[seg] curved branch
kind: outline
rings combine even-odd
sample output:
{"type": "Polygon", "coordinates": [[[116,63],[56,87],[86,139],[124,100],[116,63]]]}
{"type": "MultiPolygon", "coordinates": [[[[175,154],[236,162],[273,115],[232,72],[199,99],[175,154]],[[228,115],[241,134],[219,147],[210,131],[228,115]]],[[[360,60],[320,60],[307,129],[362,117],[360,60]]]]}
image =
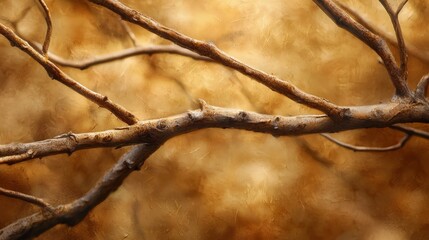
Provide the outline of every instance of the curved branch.
{"type": "Polygon", "coordinates": [[[313,0],[336,24],[340,27],[348,31],[375,51],[383,61],[392,82],[396,90],[396,95],[403,98],[412,98],[412,93],[402,75],[401,70],[398,66],[391,52],[384,39],[372,32],[362,25],[353,19],[343,10],[330,0],[313,0]]]}
{"type": "Polygon", "coordinates": [[[328,134],[322,133],[320,135],[332,142],[344,148],[358,152],[384,152],[397,150],[403,147],[408,141],[411,137],[412,135],[407,133],[404,136],[398,143],[390,146],[384,147],[374,147],[358,146],[346,143],[338,140],[328,134]]]}
{"type": "Polygon", "coordinates": [[[22,218],[7,226],[0,230],[0,240],[9,240],[33,238],[53,227],[59,224],[65,224],[72,226],[80,222],[88,213],[92,209],[102,202],[121,185],[125,178],[134,171],[139,169],[146,159],[159,148],[162,143],[161,138],[157,141],[148,145],[144,144],[136,146],[130,151],[122,156],[119,160],[98,182],[90,191],[80,198],[68,204],[58,206],[49,211],[41,211],[32,215],[22,218]]]}
{"type": "Polygon", "coordinates": [[[22,193],[6,189],[0,187],[0,195],[3,195],[8,197],[17,199],[36,205],[40,207],[45,208],[51,211],[54,209],[50,204],[46,202],[42,199],[29,195],[22,193]]]}
{"type": "Polygon", "coordinates": [[[284,95],[296,102],[300,103],[323,112],[334,118],[342,118],[347,113],[344,109],[324,99],[304,92],[289,82],[251,67],[235,59],[222,51],[212,43],[194,39],[167,27],[163,25],[137,11],[128,7],[120,2],[115,0],[89,0],[94,3],[103,6],[120,15],[122,19],[138,25],[165,39],[169,40],[178,45],[204,56],[208,57],[221,64],[236,70],[247,76],[252,78],[274,91],[284,95]]]}
{"type": "Polygon", "coordinates": [[[128,124],[135,124],[138,120],[134,115],[123,107],[111,101],[108,97],[93,91],[87,88],[81,84],[76,81],[66,74],[53,63],[43,56],[37,51],[27,42],[14,33],[11,29],[0,23],[0,33],[7,38],[10,42],[12,46],[16,46],[35,60],[42,66],[44,67],[49,76],[53,79],[57,80],[81,95],[100,106],[107,109],[111,112],[117,117],[128,124]]]}
{"type": "Polygon", "coordinates": [[[52,24],[51,17],[49,9],[44,0],[38,0],[39,3],[42,11],[41,11],[45,19],[47,27],[47,30],[43,46],[42,51],[45,56],[47,55],[50,43],[51,36],[52,32],[52,24]]]}
{"type": "MultiPolygon", "coordinates": [[[[166,53],[170,54],[174,54],[189,57],[198,60],[212,62],[212,59],[197,54],[193,52],[175,45],[152,45],[148,46],[139,46],[127,49],[122,50],[114,53],[98,56],[91,59],[77,60],[68,60],[61,57],[52,53],[53,52],[48,52],[48,58],[54,63],[66,67],[70,67],[79,69],[83,70],[93,66],[98,65],[105,63],[119,60],[134,56],[146,54],[149,55],[166,53]]],[[[40,44],[36,43],[32,43],[37,48],[41,48],[40,44]]]]}
{"type": "Polygon", "coordinates": [[[385,104],[370,106],[350,108],[350,117],[340,122],[334,121],[326,115],[308,115],[288,117],[268,115],[211,106],[203,102],[201,109],[165,118],[143,121],[133,125],[106,131],[76,134],[69,133],[54,138],[36,142],[0,145],[0,164],[13,164],[27,160],[57,154],[65,153],[70,154],[77,150],[104,147],[119,147],[141,143],[152,143],[154,139],[168,139],[183,134],[201,129],[212,128],[231,128],[271,134],[275,136],[298,135],[316,133],[336,132],[360,128],[377,127],[388,127],[396,123],[409,122],[429,122],[429,106],[425,104],[416,105],[396,104],[385,104]]]}

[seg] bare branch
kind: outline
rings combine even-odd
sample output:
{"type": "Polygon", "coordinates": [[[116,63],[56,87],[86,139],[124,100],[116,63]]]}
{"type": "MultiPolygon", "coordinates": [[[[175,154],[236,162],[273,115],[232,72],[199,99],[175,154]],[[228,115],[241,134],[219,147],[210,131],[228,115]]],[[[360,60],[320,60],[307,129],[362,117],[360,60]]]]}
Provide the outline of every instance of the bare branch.
{"type": "Polygon", "coordinates": [[[395,32],[399,50],[400,56],[400,68],[403,81],[407,81],[408,75],[408,70],[407,66],[408,58],[406,47],[398,17],[399,14],[403,7],[407,2],[408,0],[403,1],[395,12],[390,5],[387,0],[379,0],[381,4],[382,4],[389,16],[391,20],[395,32]]]}
{"type": "Polygon", "coordinates": [[[405,0],[401,2],[398,7],[395,13],[395,14],[397,17],[402,10],[405,5],[408,1],[409,0],[405,0]]]}
{"type": "Polygon", "coordinates": [[[52,24],[51,17],[49,9],[44,0],[37,0],[39,4],[39,8],[41,8],[41,11],[45,19],[47,27],[47,30],[43,46],[42,51],[45,56],[47,55],[50,43],[51,36],[52,32],[52,24]]]}
{"type": "Polygon", "coordinates": [[[178,45],[204,56],[208,57],[221,64],[236,70],[249,77],[254,79],[268,87],[272,90],[284,95],[297,102],[319,110],[335,118],[342,118],[346,114],[346,110],[324,99],[304,92],[289,82],[251,67],[235,59],[219,49],[212,43],[194,39],[167,27],[163,25],[137,11],[126,6],[120,2],[115,0],[108,0],[104,1],[96,0],[90,0],[94,3],[103,6],[120,15],[122,19],[138,25],[152,32],[165,39],[169,40],[178,45]]]}
{"type": "Polygon", "coordinates": [[[390,126],[390,128],[400,131],[401,131],[408,134],[417,136],[422,138],[429,139],[429,133],[425,131],[420,130],[410,127],[403,126],[399,125],[392,125],[394,126],[390,126]]]}
{"type": "Polygon", "coordinates": [[[7,226],[0,230],[0,240],[9,240],[33,238],[53,227],[59,224],[65,224],[72,226],[80,222],[88,213],[92,209],[102,202],[121,185],[125,178],[134,171],[139,169],[147,158],[158,149],[162,142],[160,139],[152,144],[144,144],[136,146],[130,151],[122,156],[119,160],[88,193],[71,203],[55,207],[52,211],[41,211],[32,215],[22,218],[7,226]]]}
{"type": "Polygon", "coordinates": [[[374,147],[358,146],[346,143],[343,142],[336,139],[328,134],[322,133],[320,135],[332,142],[344,148],[358,152],[384,152],[397,150],[403,147],[408,141],[411,137],[413,135],[409,134],[405,134],[404,136],[397,144],[386,147],[374,147]]]}
{"type": "Polygon", "coordinates": [[[30,56],[40,64],[44,67],[50,77],[57,80],[68,87],[72,89],[76,92],[102,107],[107,109],[111,112],[117,117],[123,121],[129,124],[133,124],[137,122],[137,118],[123,107],[113,102],[106,96],[104,96],[87,88],[70,77],[61,70],[53,63],[43,56],[37,51],[27,42],[14,33],[11,29],[0,23],[0,33],[4,36],[10,41],[11,45],[17,47],[30,56]]]}
{"type": "Polygon", "coordinates": [[[361,24],[352,19],[345,11],[340,8],[331,0],[312,0],[336,23],[340,27],[348,31],[375,51],[380,56],[383,61],[392,82],[396,90],[396,95],[403,98],[411,98],[412,94],[404,78],[402,73],[384,39],[369,30],[361,24]]]}
{"type": "MultiPolygon", "coordinates": [[[[62,66],[75,68],[83,70],[88,68],[94,66],[106,63],[123,59],[134,56],[146,54],[148,55],[168,53],[169,54],[175,54],[192,58],[196,60],[200,60],[204,61],[213,62],[210,58],[199,55],[193,52],[175,45],[152,45],[150,46],[140,46],[132,48],[126,49],[113,53],[99,56],[91,59],[77,60],[68,60],[61,57],[51,52],[48,52],[48,56],[50,60],[54,63],[62,66]]],[[[41,48],[40,44],[36,43],[31,43],[37,48],[41,48]]]]}
{"type": "Polygon", "coordinates": [[[298,135],[316,133],[336,132],[366,127],[388,127],[396,123],[409,122],[429,122],[429,106],[425,104],[416,104],[410,105],[393,103],[370,106],[350,108],[350,117],[340,122],[333,120],[326,115],[308,115],[289,117],[267,115],[244,111],[211,106],[201,101],[202,108],[178,115],[165,118],[143,121],[133,125],[100,132],[73,134],[65,134],[55,138],[36,142],[0,145],[0,164],[13,164],[27,160],[57,154],[66,153],[70,154],[76,150],[105,147],[118,147],[141,143],[151,143],[156,139],[168,139],[183,134],[205,128],[231,128],[271,134],[275,136],[298,135]]]}
{"type": "Polygon", "coordinates": [[[40,207],[45,208],[49,210],[53,210],[54,209],[50,204],[46,202],[42,199],[29,195],[14,191],[6,189],[0,187],[0,195],[3,195],[8,197],[17,199],[36,205],[40,207]]]}
{"type": "Polygon", "coordinates": [[[415,94],[416,97],[422,100],[425,100],[426,98],[427,88],[429,81],[429,74],[423,76],[417,85],[416,89],[415,94]]]}
{"type": "MultiPolygon", "coordinates": [[[[375,34],[379,35],[388,42],[393,45],[397,46],[398,44],[395,36],[387,32],[383,29],[379,27],[365,18],[358,12],[344,4],[340,2],[336,2],[337,4],[349,14],[358,22],[364,26],[372,32],[377,33],[375,34]]],[[[429,53],[425,51],[423,51],[419,48],[414,45],[407,43],[407,45],[405,46],[408,53],[423,61],[428,62],[429,62],[429,53]]]]}

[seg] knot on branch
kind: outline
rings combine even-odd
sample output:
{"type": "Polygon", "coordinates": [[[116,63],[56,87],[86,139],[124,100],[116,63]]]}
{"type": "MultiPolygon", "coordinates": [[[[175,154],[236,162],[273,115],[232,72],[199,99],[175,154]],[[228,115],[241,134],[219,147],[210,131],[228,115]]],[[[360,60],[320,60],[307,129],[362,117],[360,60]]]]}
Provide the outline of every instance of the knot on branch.
{"type": "Polygon", "coordinates": [[[338,122],[342,121],[351,117],[351,113],[350,108],[344,107],[340,107],[342,108],[335,108],[330,111],[328,115],[333,121],[338,122]]]}
{"type": "Polygon", "coordinates": [[[238,114],[238,119],[242,121],[244,121],[248,120],[249,116],[248,115],[245,111],[240,111],[238,114]]]}

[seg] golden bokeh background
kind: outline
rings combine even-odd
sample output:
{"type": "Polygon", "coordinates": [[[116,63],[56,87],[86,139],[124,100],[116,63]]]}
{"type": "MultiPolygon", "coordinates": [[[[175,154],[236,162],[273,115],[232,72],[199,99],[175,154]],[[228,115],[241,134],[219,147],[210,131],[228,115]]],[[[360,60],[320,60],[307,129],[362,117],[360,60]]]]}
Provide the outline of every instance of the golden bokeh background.
{"type": "MultiPolygon", "coordinates": [[[[80,223],[73,227],[59,225],[43,234],[36,239],[315,239],[429,239],[429,141],[415,137],[403,148],[395,152],[375,153],[355,152],[339,147],[319,136],[280,137],[237,130],[207,129],[177,137],[169,141],[147,160],[142,170],[132,174],[120,189],[98,206],[80,223]]],[[[349,33],[337,27],[312,1],[250,0],[216,0],[208,1],[186,0],[122,1],[167,26],[197,39],[212,41],[224,51],[245,63],[289,81],[305,91],[326,98],[339,105],[365,105],[388,101],[394,90],[386,72],[375,53],[349,33]]],[[[62,67],[65,72],[84,85],[107,96],[136,114],[141,120],[164,117],[197,108],[196,99],[200,98],[212,105],[280,115],[313,114],[318,112],[297,104],[244,76],[221,65],[168,54],[137,56],[92,67],[84,71],[62,67]]],[[[75,133],[106,130],[125,125],[113,115],[57,82],[50,79],[42,67],[18,49],[12,47],[4,37],[0,37],[0,143],[38,141],[71,131],[75,133]]],[[[55,205],[67,203],[83,195],[128,148],[118,149],[96,149],[37,159],[11,166],[0,166],[0,186],[40,197],[55,205]]],[[[47,1],[53,19],[53,32],[50,51],[64,58],[72,60],[86,59],[132,47],[131,42],[118,16],[103,8],[85,1],[55,0],[47,1]]],[[[43,42],[46,26],[43,16],[34,1],[3,0],[0,4],[0,18],[15,22],[17,32],[30,41],[43,42]]],[[[429,3],[423,0],[408,2],[400,16],[405,39],[423,51],[429,51],[429,32],[426,19],[429,15],[429,3]]],[[[402,134],[388,129],[363,129],[333,135],[346,142],[369,146],[386,146],[397,143],[402,134]]],[[[393,31],[387,14],[377,0],[342,1],[388,32],[393,31]]],[[[0,196],[0,228],[39,210],[27,203],[0,196]]],[[[421,76],[429,71],[429,63],[409,56],[410,84],[413,89],[421,76]]],[[[128,24],[141,46],[170,43],[141,28],[128,24]]],[[[428,130],[427,125],[411,125],[428,130]]]]}

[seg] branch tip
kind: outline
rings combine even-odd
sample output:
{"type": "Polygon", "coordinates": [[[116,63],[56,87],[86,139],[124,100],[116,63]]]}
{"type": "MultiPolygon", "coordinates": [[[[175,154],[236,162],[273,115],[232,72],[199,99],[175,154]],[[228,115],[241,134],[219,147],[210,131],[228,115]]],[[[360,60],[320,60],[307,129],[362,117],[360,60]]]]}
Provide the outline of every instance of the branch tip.
{"type": "Polygon", "coordinates": [[[27,202],[38,206],[50,211],[50,212],[54,212],[54,207],[40,198],[30,195],[15,191],[10,190],[3,188],[0,187],[0,195],[1,195],[12,198],[27,202]]]}
{"type": "Polygon", "coordinates": [[[199,106],[201,111],[203,112],[207,109],[208,105],[203,99],[197,99],[199,106]]]}
{"type": "Polygon", "coordinates": [[[39,6],[44,17],[46,22],[47,28],[45,39],[43,45],[42,51],[45,58],[47,58],[48,48],[49,50],[50,41],[52,33],[52,24],[51,15],[48,7],[44,0],[38,0],[39,4],[39,6]]]}
{"type": "Polygon", "coordinates": [[[416,88],[415,95],[418,99],[427,101],[426,100],[427,87],[429,82],[429,74],[425,75],[424,75],[419,82],[416,88]]]}
{"type": "Polygon", "coordinates": [[[401,3],[398,7],[396,12],[395,13],[396,16],[398,16],[400,12],[401,12],[403,8],[406,4],[408,1],[409,0],[405,0],[402,2],[401,3]]]}

